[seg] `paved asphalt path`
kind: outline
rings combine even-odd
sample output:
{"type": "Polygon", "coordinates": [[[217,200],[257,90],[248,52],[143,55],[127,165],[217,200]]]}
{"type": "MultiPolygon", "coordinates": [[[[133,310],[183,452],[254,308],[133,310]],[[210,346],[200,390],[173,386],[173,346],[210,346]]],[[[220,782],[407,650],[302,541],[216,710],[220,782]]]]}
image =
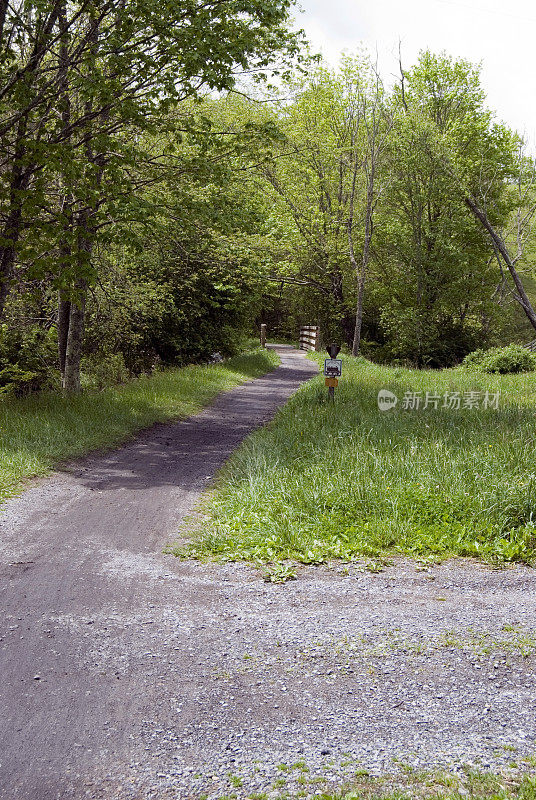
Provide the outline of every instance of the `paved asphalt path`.
{"type": "Polygon", "coordinates": [[[130,774],[136,784],[151,757],[151,747],[140,743],[142,730],[148,719],[169,728],[180,681],[188,678],[188,645],[165,640],[165,626],[154,612],[165,598],[167,610],[180,600],[185,616],[176,623],[187,631],[190,624],[185,598],[194,606],[203,606],[203,596],[196,597],[195,579],[181,590],[181,563],[161,551],[228,456],[251,430],[265,424],[298,387],[317,372],[316,366],[291,347],[277,346],[282,364],[274,372],[221,395],[207,410],[185,421],[151,428],[121,449],[80,460],[2,505],[0,512],[0,797],[6,800],[96,797],[154,797],[152,791],[134,790],[125,794],[130,774]],[[158,662],[147,644],[147,636],[158,643],[158,662]],[[176,665],[173,660],[180,649],[182,660],[176,665]]]}

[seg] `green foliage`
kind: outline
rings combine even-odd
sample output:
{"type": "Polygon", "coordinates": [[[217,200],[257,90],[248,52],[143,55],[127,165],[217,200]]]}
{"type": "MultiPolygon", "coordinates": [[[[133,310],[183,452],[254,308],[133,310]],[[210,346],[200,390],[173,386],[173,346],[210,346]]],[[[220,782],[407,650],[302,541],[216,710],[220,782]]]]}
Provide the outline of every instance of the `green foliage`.
{"type": "Polygon", "coordinates": [[[513,373],[528,372],[536,370],[536,355],[527,349],[519,345],[512,344],[505,347],[498,347],[487,350],[479,349],[471,353],[464,359],[463,364],[466,367],[476,369],[486,373],[491,373],[506,374],[513,373]]]}
{"type": "MultiPolygon", "coordinates": [[[[122,223],[117,220],[111,228],[112,235],[95,253],[100,278],[87,295],[82,371],[82,388],[103,387],[107,381],[123,382],[129,377],[151,372],[154,368],[209,360],[214,351],[228,357],[240,351],[245,333],[249,335],[263,285],[264,257],[252,248],[263,222],[258,197],[244,186],[238,169],[241,153],[258,141],[245,126],[229,129],[223,109],[218,106],[219,122],[215,113],[213,123],[221,126],[221,134],[203,123],[214,104],[208,103],[189,107],[186,132],[178,129],[187,123],[176,109],[167,117],[165,139],[147,132],[140,146],[156,158],[158,166],[145,166],[148,185],[137,197],[144,217],[122,223]],[[163,149],[172,149],[172,155],[160,155],[163,149]]],[[[48,279],[28,283],[22,292],[10,296],[6,309],[11,328],[24,329],[27,318],[41,318],[48,329],[57,315],[57,293],[49,288],[48,279]]],[[[57,364],[56,345],[51,359],[46,359],[49,371],[57,364]]],[[[27,383],[28,388],[40,388],[41,383],[27,383]]]]}
{"type": "Polygon", "coordinates": [[[0,394],[20,396],[54,386],[58,380],[53,368],[56,357],[55,328],[45,329],[38,326],[11,328],[5,323],[0,326],[0,394]]]}
{"type": "MultiPolygon", "coordinates": [[[[94,5],[67,4],[67,19],[59,20],[59,4],[30,0],[23,19],[10,9],[7,14],[14,33],[1,62],[0,147],[5,166],[0,182],[0,260],[7,272],[0,276],[0,304],[16,277],[25,300],[10,317],[10,300],[4,312],[16,329],[35,317],[48,332],[56,319],[57,291],[68,301],[88,300],[84,348],[85,386],[101,386],[107,374],[120,381],[165,365],[207,360],[215,350],[227,356],[237,351],[241,336],[262,319],[281,336],[294,338],[300,323],[320,323],[324,338],[353,342],[358,276],[367,276],[363,326],[364,352],[380,362],[439,367],[455,365],[476,348],[525,337],[516,327],[513,306],[502,290],[489,242],[463,201],[466,194],[485,196],[492,224],[505,226],[517,200],[512,181],[519,163],[517,136],[494,122],[481,87],[479,69],[468,62],[424,51],[404,77],[404,87],[385,91],[365,54],[343,58],[339,69],[305,66],[300,34],[289,31],[290,0],[223,0],[200,9],[196,4],[157,6],[144,0],[127,10],[113,0],[94,27],[94,5]],[[285,103],[256,103],[232,91],[238,74],[250,70],[256,78],[282,74],[285,103]],[[372,250],[365,268],[366,210],[370,201],[374,209],[372,250]],[[370,132],[374,126],[382,149],[372,171],[370,132]],[[41,36],[38,63],[25,60],[41,36]]],[[[46,353],[47,377],[23,358],[5,361],[0,381],[12,392],[22,393],[54,384],[56,359],[46,353]]],[[[280,92],[264,84],[261,99],[278,99],[280,92]]],[[[522,187],[531,180],[528,162],[522,162],[522,187]]]]}
{"type": "MultiPolygon", "coordinates": [[[[166,362],[182,363],[203,358],[215,348],[229,353],[236,348],[236,334],[229,334],[239,315],[237,297],[245,283],[232,278],[244,254],[238,254],[243,220],[232,231],[225,213],[238,204],[227,188],[220,162],[227,158],[227,171],[234,155],[234,137],[212,132],[212,122],[196,108],[204,92],[232,90],[239,75],[250,72],[257,83],[302,62],[302,33],[290,30],[291,0],[228,0],[205,4],[193,2],[157,4],[144,0],[126,5],[114,0],[101,7],[92,2],[28,0],[21,9],[8,7],[2,22],[4,38],[0,70],[0,149],[3,167],[0,182],[0,319],[15,279],[24,290],[39,282],[49,303],[55,290],[60,290],[63,303],[83,303],[89,291],[90,321],[86,355],[117,353],[116,344],[132,374],[147,370],[164,349],[166,362]],[[151,230],[153,250],[146,262],[163,261],[175,272],[171,281],[151,279],[149,262],[138,280],[106,270],[119,248],[138,247],[151,230]],[[116,319],[97,329],[102,321],[98,294],[118,276],[121,281],[109,292],[116,319]],[[167,252],[158,258],[161,244],[175,245],[176,272],[167,252]],[[193,232],[200,243],[208,232],[212,247],[192,248],[193,232]],[[126,326],[116,325],[123,299],[126,326]],[[184,272],[189,272],[191,284],[180,286],[184,272]],[[158,328],[165,334],[155,347],[158,328]],[[214,270],[205,269],[212,259],[216,262],[214,270]],[[209,201],[220,196],[222,205],[209,201]]],[[[34,370],[11,366],[2,379],[11,386],[38,388],[44,384],[34,370]]],[[[75,391],[80,353],[69,350],[69,387],[75,391]]],[[[249,148],[260,131],[244,127],[235,139],[249,148]]],[[[44,308],[47,327],[50,308],[44,308]]]]}
{"type": "MultiPolygon", "coordinates": [[[[432,797],[436,800],[460,800],[465,797],[474,800],[536,800],[536,778],[534,774],[534,758],[530,756],[511,763],[508,770],[494,771],[481,771],[466,765],[454,772],[439,770],[429,771],[419,770],[395,758],[393,768],[398,767],[398,771],[391,770],[388,774],[379,776],[371,775],[366,769],[358,768],[355,773],[355,778],[335,792],[328,784],[321,795],[322,800],[427,800],[432,797]]],[[[503,745],[504,749],[510,749],[508,745],[503,745]]]]}
{"type": "Polygon", "coordinates": [[[468,354],[463,360],[463,366],[471,368],[480,365],[482,361],[485,357],[488,351],[482,348],[477,348],[477,349],[468,354]]]}
{"type": "Polygon", "coordinates": [[[127,368],[124,361],[123,354],[120,352],[106,355],[102,353],[94,354],[83,358],[81,368],[82,373],[81,378],[83,388],[101,390],[111,386],[115,386],[126,383],[131,377],[131,373],[127,368]]]}
{"type": "Polygon", "coordinates": [[[533,460],[535,385],[531,375],[487,375],[458,368],[441,372],[386,368],[344,357],[343,375],[333,404],[327,402],[322,378],[314,379],[299,391],[269,427],[251,436],[225,468],[218,489],[204,507],[213,522],[181,553],[188,556],[251,560],[255,563],[287,563],[291,561],[312,564],[334,559],[381,558],[398,551],[419,558],[443,558],[453,555],[473,556],[496,562],[517,561],[536,563],[536,498],[533,460]],[[423,408],[426,391],[433,394],[479,392],[501,393],[497,408],[442,408],[423,408]],[[400,398],[395,410],[380,412],[376,398],[380,389],[388,389],[400,398]],[[404,410],[402,400],[405,392],[420,392],[423,400],[420,410],[404,410]]]}
{"type": "Polygon", "coordinates": [[[274,322],[282,333],[302,323],[320,323],[325,336],[351,345],[355,318],[357,269],[351,263],[348,232],[353,213],[354,255],[361,257],[365,232],[363,213],[367,182],[367,134],[373,119],[384,120],[378,129],[386,144],[376,165],[372,254],[365,297],[363,325],[364,351],[383,363],[398,361],[421,367],[454,366],[479,345],[491,346],[507,338],[519,311],[497,287],[501,282],[489,238],[465,203],[466,194],[484,198],[493,224],[505,227],[517,199],[511,187],[518,168],[519,137],[493,120],[480,81],[480,69],[467,61],[423,51],[414,67],[404,73],[404,90],[396,86],[392,93],[376,92],[364,58],[343,59],[339,71],[320,67],[292,88],[296,95],[273,116],[286,138],[273,149],[273,161],[267,160],[264,172],[266,189],[274,200],[269,213],[274,253],[278,254],[276,273],[291,280],[279,294],[266,295],[265,320],[274,322]],[[357,152],[362,166],[356,176],[354,204],[349,204],[353,185],[351,163],[357,152]],[[288,323],[281,320],[283,291],[288,323]],[[298,293],[291,281],[297,278],[302,282],[298,293]]]}
{"type": "MultiPolygon", "coordinates": [[[[262,161],[256,158],[256,169],[267,193],[267,235],[274,264],[273,272],[289,279],[286,298],[297,321],[319,321],[325,336],[333,336],[351,346],[355,319],[356,271],[364,245],[363,218],[367,200],[367,172],[370,168],[370,128],[377,126],[376,147],[389,128],[388,103],[367,56],[343,57],[339,70],[331,70],[322,64],[302,78],[291,82],[284,92],[293,94],[293,103],[286,102],[271,112],[273,123],[280,129],[281,137],[265,150],[262,161]],[[349,253],[349,237],[353,244],[349,253]]],[[[378,181],[385,178],[382,162],[377,157],[374,166],[378,181]]],[[[375,205],[380,191],[380,183],[372,187],[370,200],[375,205]]],[[[278,321],[278,335],[289,333],[278,321]]]]}
{"type": "Polygon", "coordinates": [[[495,221],[505,222],[508,212],[506,178],[512,173],[516,143],[514,135],[493,124],[491,112],[485,107],[478,68],[468,62],[424,51],[414,67],[405,74],[405,95],[395,90],[395,98],[401,110],[391,142],[391,185],[381,211],[384,236],[379,239],[378,269],[381,276],[381,285],[377,292],[380,328],[385,340],[383,358],[405,358],[418,366],[450,366],[457,363],[480,342],[486,341],[497,314],[496,304],[490,300],[499,279],[490,258],[491,244],[465,205],[464,193],[469,184],[476,191],[486,187],[487,204],[495,209],[495,221]],[[460,186],[459,174],[464,174],[465,185],[460,186]]]}

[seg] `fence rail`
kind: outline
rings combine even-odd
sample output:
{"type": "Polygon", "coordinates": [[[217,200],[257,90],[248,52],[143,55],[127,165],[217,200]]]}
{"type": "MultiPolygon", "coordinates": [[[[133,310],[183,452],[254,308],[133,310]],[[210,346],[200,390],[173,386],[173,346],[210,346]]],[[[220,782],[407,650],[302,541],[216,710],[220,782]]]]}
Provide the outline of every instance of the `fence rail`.
{"type": "Polygon", "coordinates": [[[524,345],[525,348],[532,352],[536,352],[536,339],[524,345]]]}
{"type": "Polygon", "coordinates": [[[313,350],[318,351],[320,348],[320,330],[319,326],[301,326],[300,331],[300,349],[307,350],[313,350]]]}

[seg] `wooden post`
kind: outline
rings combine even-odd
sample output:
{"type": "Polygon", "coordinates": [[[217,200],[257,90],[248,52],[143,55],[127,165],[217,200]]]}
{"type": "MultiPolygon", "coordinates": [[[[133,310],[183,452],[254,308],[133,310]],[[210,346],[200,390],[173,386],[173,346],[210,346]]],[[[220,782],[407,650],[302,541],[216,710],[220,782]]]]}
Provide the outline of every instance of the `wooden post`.
{"type": "MultiPolygon", "coordinates": [[[[328,388],[328,400],[334,402],[335,394],[335,389],[338,385],[338,378],[329,376],[325,378],[325,384],[328,388]]],[[[330,359],[335,360],[341,348],[335,343],[333,343],[326,348],[330,359]]]]}
{"type": "Polygon", "coordinates": [[[262,348],[266,348],[266,324],[261,324],[260,329],[260,345],[262,348]]]}

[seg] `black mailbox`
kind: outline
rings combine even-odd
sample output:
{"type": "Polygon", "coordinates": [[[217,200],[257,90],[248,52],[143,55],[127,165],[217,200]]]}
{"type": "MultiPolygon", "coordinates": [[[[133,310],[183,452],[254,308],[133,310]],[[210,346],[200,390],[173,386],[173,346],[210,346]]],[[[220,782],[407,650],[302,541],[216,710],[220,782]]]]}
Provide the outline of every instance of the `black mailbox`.
{"type": "Polygon", "coordinates": [[[330,356],[331,359],[335,359],[338,354],[340,351],[340,346],[334,343],[331,343],[326,349],[326,350],[330,356]]]}

